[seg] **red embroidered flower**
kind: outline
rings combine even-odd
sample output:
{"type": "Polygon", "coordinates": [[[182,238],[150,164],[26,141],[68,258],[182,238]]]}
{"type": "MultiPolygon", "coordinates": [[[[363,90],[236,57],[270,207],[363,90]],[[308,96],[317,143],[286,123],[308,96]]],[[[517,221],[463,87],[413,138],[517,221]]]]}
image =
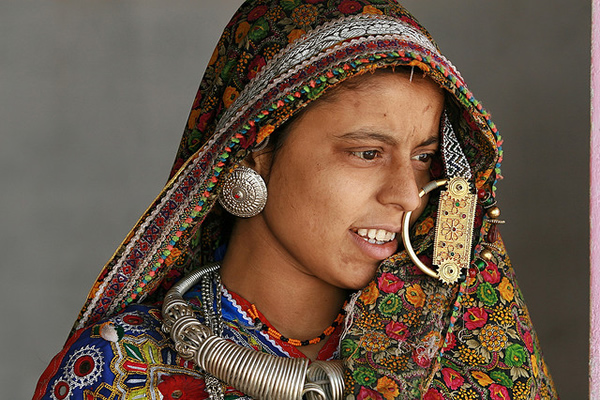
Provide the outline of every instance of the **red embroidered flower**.
{"type": "Polygon", "coordinates": [[[386,293],[396,293],[403,287],[404,283],[396,276],[390,273],[386,272],[381,275],[378,279],[378,286],[380,290],[386,293]]]}
{"type": "Polygon", "coordinates": [[[254,21],[258,19],[264,15],[268,10],[268,6],[266,5],[261,5],[263,6],[258,6],[251,11],[248,15],[247,20],[250,22],[254,21]]]}
{"type": "Polygon", "coordinates": [[[356,1],[350,0],[344,0],[337,7],[339,11],[345,14],[350,14],[358,12],[362,10],[362,5],[356,1]]]}
{"type": "Polygon", "coordinates": [[[440,392],[435,389],[431,388],[430,388],[426,394],[424,395],[423,400],[444,400],[444,399],[440,392]]]}
{"type": "Polygon", "coordinates": [[[456,338],[455,334],[451,332],[446,338],[445,348],[443,349],[448,350],[453,349],[456,345],[456,338]]]}
{"type": "Polygon", "coordinates": [[[417,348],[416,348],[412,355],[413,360],[417,363],[420,367],[427,368],[431,365],[431,359],[429,355],[427,353],[427,349],[423,347],[419,347],[417,348]]]}
{"type": "Polygon", "coordinates": [[[206,128],[208,121],[212,118],[214,114],[214,110],[211,111],[200,116],[197,122],[196,127],[199,131],[203,132],[206,128]]]}
{"type": "Polygon", "coordinates": [[[248,147],[254,143],[257,135],[257,131],[256,126],[253,125],[250,130],[246,133],[244,137],[240,138],[240,145],[241,145],[243,149],[247,149],[248,147]]]}
{"type": "Polygon", "coordinates": [[[408,327],[404,323],[392,321],[387,324],[385,329],[388,336],[394,339],[402,341],[405,340],[409,333],[408,327]]]}
{"type": "Polygon", "coordinates": [[[248,79],[253,79],[258,73],[266,64],[265,60],[262,56],[258,56],[253,59],[249,66],[248,79]]]}
{"type": "Polygon", "coordinates": [[[494,284],[499,282],[501,278],[498,268],[494,263],[488,262],[485,268],[481,273],[485,281],[494,284]]]}
{"type": "Polygon", "coordinates": [[[462,386],[464,383],[464,378],[456,371],[450,368],[442,368],[442,375],[445,383],[450,389],[455,390],[462,386]]]}
{"type": "Polygon", "coordinates": [[[196,400],[207,399],[209,398],[208,394],[205,390],[205,384],[202,380],[186,375],[171,375],[162,377],[162,382],[158,384],[158,388],[165,400],[196,400]]]}
{"type": "Polygon", "coordinates": [[[474,307],[467,310],[463,317],[465,321],[465,325],[467,329],[472,330],[484,326],[487,321],[488,317],[487,312],[483,308],[479,307],[474,307]]]}
{"type": "Polygon", "coordinates": [[[509,400],[510,398],[507,388],[498,384],[491,384],[489,389],[490,389],[491,400],[509,400]]]}
{"type": "Polygon", "coordinates": [[[533,343],[533,339],[531,334],[529,331],[525,331],[522,337],[523,339],[523,341],[529,351],[529,352],[533,353],[534,352],[533,343]]]}
{"type": "Polygon", "coordinates": [[[367,387],[362,386],[357,397],[357,400],[383,400],[383,397],[377,392],[371,389],[365,388],[367,387]]]}

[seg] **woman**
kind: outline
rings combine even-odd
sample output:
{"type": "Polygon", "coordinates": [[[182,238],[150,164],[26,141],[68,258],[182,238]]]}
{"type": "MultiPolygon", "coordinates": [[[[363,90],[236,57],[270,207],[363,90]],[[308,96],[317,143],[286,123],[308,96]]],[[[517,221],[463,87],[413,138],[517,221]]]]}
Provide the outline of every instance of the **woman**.
{"type": "Polygon", "coordinates": [[[555,392],[498,232],[500,214],[494,199],[502,142],[486,111],[469,92],[459,74],[439,52],[428,33],[407,12],[392,0],[255,0],[244,3],[223,32],[200,85],[169,182],[99,276],[67,342],[40,379],[34,398],[241,398],[245,396],[287,398],[280,393],[338,393],[341,389],[342,371],[334,359],[342,357],[344,397],[352,399],[435,398],[556,398],[555,392]],[[279,365],[282,357],[291,358],[288,366],[279,365]],[[428,193],[444,185],[442,195],[428,193]],[[184,277],[199,267],[198,274],[184,277]]]}

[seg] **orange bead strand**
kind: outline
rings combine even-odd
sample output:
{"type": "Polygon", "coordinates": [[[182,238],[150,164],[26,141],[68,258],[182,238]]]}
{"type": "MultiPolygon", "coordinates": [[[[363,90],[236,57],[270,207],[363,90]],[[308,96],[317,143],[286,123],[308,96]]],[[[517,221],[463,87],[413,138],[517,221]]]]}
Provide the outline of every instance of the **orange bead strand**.
{"type": "Polygon", "coordinates": [[[338,326],[343,322],[346,314],[345,308],[346,302],[342,308],[342,309],[332,324],[325,329],[320,335],[315,338],[308,340],[299,340],[285,337],[279,332],[261,320],[259,312],[253,303],[248,311],[249,316],[253,319],[254,323],[260,331],[266,332],[270,336],[278,340],[280,340],[296,347],[301,347],[319,343],[322,340],[333,333],[338,326]]]}

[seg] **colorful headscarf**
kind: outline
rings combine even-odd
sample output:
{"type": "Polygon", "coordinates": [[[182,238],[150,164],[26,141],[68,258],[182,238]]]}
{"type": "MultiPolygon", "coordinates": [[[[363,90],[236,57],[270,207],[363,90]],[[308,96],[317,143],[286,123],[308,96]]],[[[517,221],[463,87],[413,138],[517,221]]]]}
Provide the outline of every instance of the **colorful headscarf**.
{"type": "MultiPolygon", "coordinates": [[[[488,114],[467,88],[461,76],[439,50],[428,33],[406,10],[392,0],[246,0],[226,27],[211,57],[192,108],[169,182],[123,242],[99,276],[74,326],[77,330],[120,311],[133,302],[160,301],[166,290],[191,268],[221,258],[232,223],[215,204],[222,179],[253,149],[298,111],[345,80],[381,68],[407,66],[419,69],[446,90],[446,111],[471,168],[476,189],[485,203],[477,207],[473,263],[461,285],[447,286],[422,274],[402,251],[382,263],[374,280],[354,298],[353,307],[341,351],[346,363],[346,390],[349,399],[436,398],[526,398],[555,396],[532,326],[495,224],[490,224],[482,206],[494,203],[495,182],[499,177],[502,141],[488,114]],[[496,247],[491,262],[478,257],[484,239],[496,247]]],[[[414,228],[414,248],[426,263],[431,257],[436,206],[431,204],[414,228]]]]}

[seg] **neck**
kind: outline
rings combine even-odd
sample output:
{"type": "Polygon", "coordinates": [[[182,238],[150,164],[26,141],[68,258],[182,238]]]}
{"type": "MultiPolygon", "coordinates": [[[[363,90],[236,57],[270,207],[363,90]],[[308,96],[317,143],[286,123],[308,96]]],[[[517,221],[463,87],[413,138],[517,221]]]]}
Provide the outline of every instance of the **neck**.
{"type": "MultiPolygon", "coordinates": [[[[258,309],[281,334],[289,338],[305,340],[319,336],[336,318],[348,294],[346,290],[339,288],[303,271],[290,257],[272,246],[274,238],[264,234],[265,230],[257,229],[252,226],[262,221],[243,220],[238,222],[232,234],[227,253],[221,267],[221,278],[224,285],[255,305],[258,309]],[[248,238],[252,238],[250,244],[248,238]]],[[[315,358],[325,341],[298,349],[310,358],[315,358]]]]}

